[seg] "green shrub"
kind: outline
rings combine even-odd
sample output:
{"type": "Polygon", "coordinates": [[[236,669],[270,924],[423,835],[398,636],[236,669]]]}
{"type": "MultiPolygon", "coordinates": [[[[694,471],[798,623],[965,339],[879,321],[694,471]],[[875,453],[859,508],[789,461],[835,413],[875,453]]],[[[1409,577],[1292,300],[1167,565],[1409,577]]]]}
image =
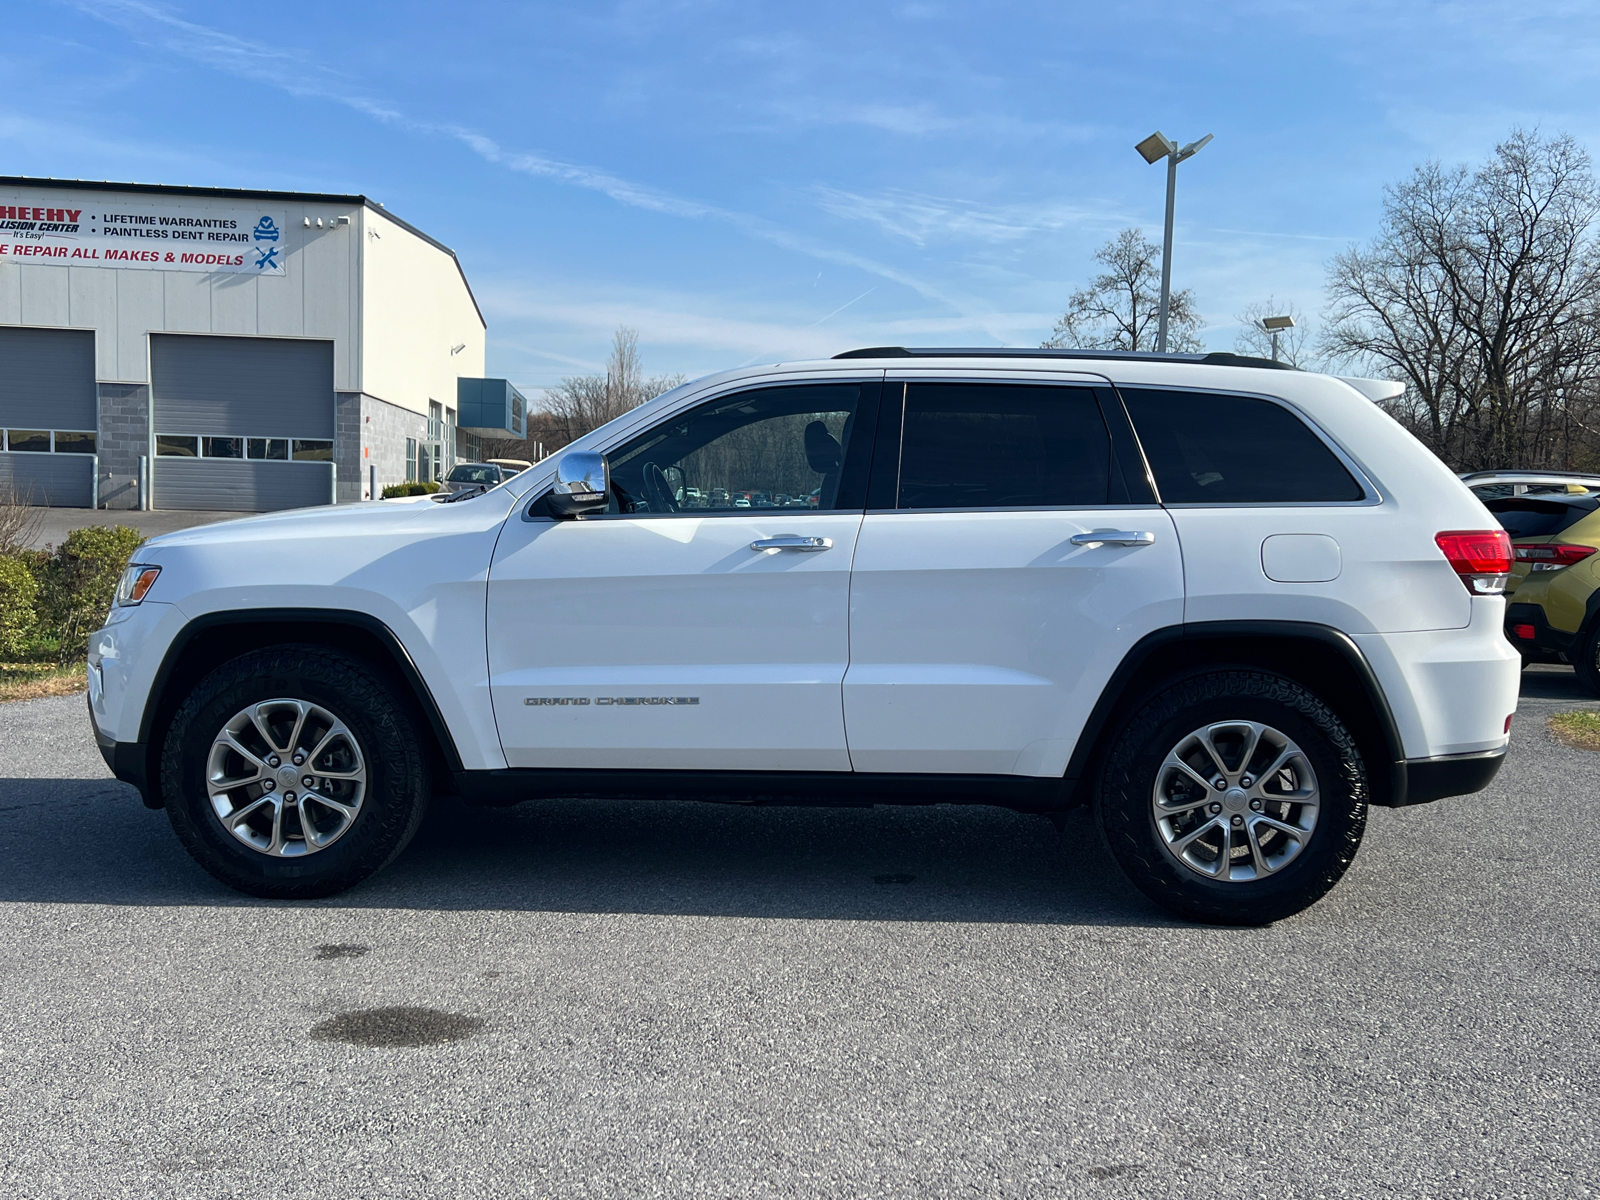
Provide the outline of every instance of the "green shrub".
{"type": "Polygon", "coordinates": [[[39,569],[40,587],[38,606],[41,621],[59,636],[59,660],[65,664],[86,654],[87,636],[105,622],[121,574],[144,537],[135,529],[121,525],[74,529],[39,569]]]}
{"type": "Polygon", "coordinates": [[[37,623],[36,604],[39,586],[27,563],[19,555],[0,555],[0,654],[9,658],[23,654],[31,643],[37,623]]]}
{"type": "Polygon", "coordinates": [[[385,499],[406,497],[436,493],[441,490],[441,485],[436,482],[415,481],[384,486],[381,496],[385,499]]]}

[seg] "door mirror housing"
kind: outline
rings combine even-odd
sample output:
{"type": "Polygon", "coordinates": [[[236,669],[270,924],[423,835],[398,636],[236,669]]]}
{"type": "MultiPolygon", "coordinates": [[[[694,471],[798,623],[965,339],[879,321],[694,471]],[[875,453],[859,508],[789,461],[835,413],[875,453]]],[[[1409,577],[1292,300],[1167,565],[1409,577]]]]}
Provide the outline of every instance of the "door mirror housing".
{"type": "Polygon", "coordinates": [[[548,498],[548,505],[553,515],[570,518],[605,510],[610,499],[609,466],[603,453],[585,451],[571,451],[562,455],[556,465],[556,480],[548,498]]]}

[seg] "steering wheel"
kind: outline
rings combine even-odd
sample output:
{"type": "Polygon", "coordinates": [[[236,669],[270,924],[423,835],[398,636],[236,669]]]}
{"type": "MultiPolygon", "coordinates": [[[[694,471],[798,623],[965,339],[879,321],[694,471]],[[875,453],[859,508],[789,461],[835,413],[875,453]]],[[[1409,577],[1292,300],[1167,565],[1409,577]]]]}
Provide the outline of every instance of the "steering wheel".
{"type": "Polygon", "coordinates": [[[665,472],[655,462],[648,462],[643,465],[642,478],[643,490],[651,511],[678,512],[679,507],[665,472]]]}

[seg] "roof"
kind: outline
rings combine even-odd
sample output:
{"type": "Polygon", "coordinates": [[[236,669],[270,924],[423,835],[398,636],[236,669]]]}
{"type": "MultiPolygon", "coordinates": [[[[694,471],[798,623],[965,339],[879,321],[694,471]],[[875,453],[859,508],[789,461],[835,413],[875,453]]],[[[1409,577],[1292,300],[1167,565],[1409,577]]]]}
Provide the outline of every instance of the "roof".
{"type": "Polygon", "coordinates": [[[174,195],[242,200],[266,200],[368,207],[452,258],[483,325],[487,324],[458,257],[451,248],[387,210],[381,203],[363,195],[300,192],[257,189],[241,189],[177,185],[129,183],[33,177],[0,176],[0,187],[70,188],[75,190],[156,195],[174,195]]]}
{"type": "Polygon", "coordinates": [[[1092,349],[984,347],[942,348],[873,347],[842,352],[834,359],[924,357],[933,358],[1022,358],[1141,361],[1247,367],[1286,370],[1300,370],[1286,362],[1222,352],[1198,354],[1158,353],[1092,349]]]}

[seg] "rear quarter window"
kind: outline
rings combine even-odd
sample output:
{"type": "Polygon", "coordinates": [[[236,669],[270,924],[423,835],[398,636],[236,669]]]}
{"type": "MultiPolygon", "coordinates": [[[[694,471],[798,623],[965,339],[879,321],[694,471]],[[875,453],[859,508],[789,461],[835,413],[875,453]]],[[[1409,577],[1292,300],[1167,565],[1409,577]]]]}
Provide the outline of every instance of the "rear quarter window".
{"type": "Polygon", "coordinates": [[[1237,394],[1132,388],[1120,389],[1154,475],[1163,504],[1223,504],[1246,503],[1293,504],[1360,501],[1365,495],[1361,485],[1320,438],[1293,412],[1271,401],[1237,394]]]}
{"type": "Polygon", "coordinates": [[[1492,499],[1485,505],[1513,539],[1554,536],[1595,512],[1600,506],[1600,498],[1586,497],[1572,501],[1535,500],[1524,497],[1492,499]]]}

